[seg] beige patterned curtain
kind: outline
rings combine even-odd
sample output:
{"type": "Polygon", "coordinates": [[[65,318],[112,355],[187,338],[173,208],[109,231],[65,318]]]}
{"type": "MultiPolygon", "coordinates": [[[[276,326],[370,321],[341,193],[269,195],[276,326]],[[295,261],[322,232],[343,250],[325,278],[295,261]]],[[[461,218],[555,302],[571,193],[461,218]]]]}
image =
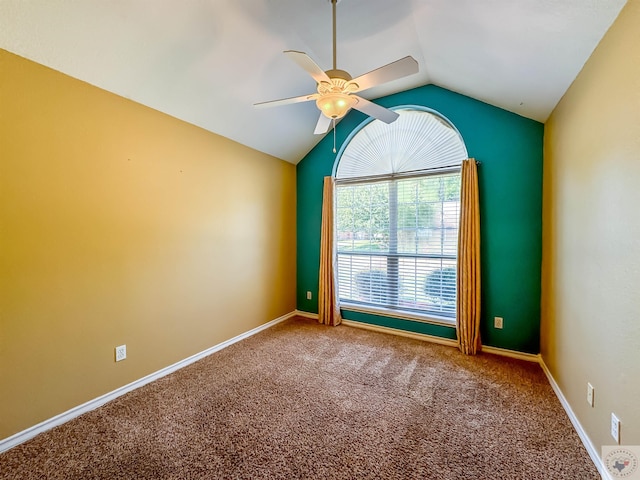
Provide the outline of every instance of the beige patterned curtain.
{"type": "Polygon", "coordinates": [[[319,309],[319,323],[335,326],[341,323],[341,318],[339,305],[337,297],[337,291],[335,279],[334,234],[334,209],[333,205],[334,195],[334,179],[331,177],[324,177],[322,213],[319,279],[319,291],[318,295],[319,309]]]}
{"type": "Polygon", "coordinates": [[[480,276],[480,227],[477,164],[474,159],[469,159],[462,162],[461,181],[460,220],[458,243],[457,292],[457,306],[456,325],[458,344],[461,351],[468,355],[473,355],[480,351],[481,347],[480,332],[480,295],[481,291],[480,276]]]}

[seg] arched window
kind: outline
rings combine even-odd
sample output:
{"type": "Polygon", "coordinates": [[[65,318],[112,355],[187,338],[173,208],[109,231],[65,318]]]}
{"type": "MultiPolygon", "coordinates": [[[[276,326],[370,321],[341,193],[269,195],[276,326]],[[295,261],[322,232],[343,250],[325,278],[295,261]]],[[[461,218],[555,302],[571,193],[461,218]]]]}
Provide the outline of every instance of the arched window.
{"type": "Polygon", "coordinates": [[[338,293],[343,308],[451,323],[455,320],[456,300],[456,265],[460,188],[460,165],[468,156],[462,137],[449,121],[434,111],[413,107],[397,109],[400,118],[388,125],[376,120],[367,123],[353,134],[339,156],[335,169],[336,187],[335,191],[338,293]]]}

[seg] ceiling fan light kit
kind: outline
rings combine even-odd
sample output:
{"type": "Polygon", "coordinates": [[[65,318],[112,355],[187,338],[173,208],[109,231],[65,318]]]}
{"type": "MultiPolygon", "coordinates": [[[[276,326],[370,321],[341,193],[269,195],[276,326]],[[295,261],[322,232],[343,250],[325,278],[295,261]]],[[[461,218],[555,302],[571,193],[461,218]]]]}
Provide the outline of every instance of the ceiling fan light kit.
{"type": "Polygon", "coordinates": [[[329,93],[324,95],[316,100],[316,104],[323,114],[328,118],[337,120],[343,117],[357,102],[357,98],[344,93],[329,93]]]}
{"type": "Polygon", "coordinates": [[[396,80],[418,72],[418,63],[412,57],[408,56],[379,68],[353,79],[349,73],[336,67],[336,5],[342,0],[328,0],[332,7],[333,43],[333,68],[326,71],[322,70],[306,53],[291,50],[283,52],[308,73],[317,82],[317,93],[255,104],[256,107],[267,107],[315,100],[317,108],[321,111],[314,133],[323,134],[328,131],[332,123],[335,127],[335,120],[342,118],[353,108],[382,121],[389,124],[399,118],[396,113],[354,94],[381,84],[396,80]]]}

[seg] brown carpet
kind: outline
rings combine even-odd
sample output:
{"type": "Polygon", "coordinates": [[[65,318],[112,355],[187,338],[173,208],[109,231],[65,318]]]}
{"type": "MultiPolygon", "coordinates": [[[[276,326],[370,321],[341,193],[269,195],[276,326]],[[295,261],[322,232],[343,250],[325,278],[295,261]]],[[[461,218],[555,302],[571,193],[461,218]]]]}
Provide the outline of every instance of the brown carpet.
{"type": "Polygon", "coordinates": [[[539,366],[525,362],[484,354],[470,358],[449,347],[347,327],[324,327],[311,320],[292,319],[232,346],[37,437],[0,455],[0,479],[477,479],[558,479],[584,480],[600,478],[539,366]]]}

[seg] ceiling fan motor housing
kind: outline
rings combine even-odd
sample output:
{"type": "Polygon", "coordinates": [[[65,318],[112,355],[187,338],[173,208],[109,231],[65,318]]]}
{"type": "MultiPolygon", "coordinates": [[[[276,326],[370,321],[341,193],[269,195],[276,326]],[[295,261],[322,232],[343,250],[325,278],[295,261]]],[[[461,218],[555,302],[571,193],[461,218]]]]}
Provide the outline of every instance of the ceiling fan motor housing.
{"type": "Polygon", "coordinates": [[[337,69],[332,69],[325,72],[328,77],[332,79],[341,79],[345,81],[346,82],[352,80],[352,79],[351,75],[347,72],[343,70],[337,69]]]}
{"type": "Polygon", "coordinates": [[[336,93],[340,92],[345,93],[352,93],[358,90],[358,84],[351,82],[351,76],[346,71],[340,70],[329,70],[325,72],[329,78],[330,82],[324,81],[318,82],[317,90],[320,95],[324,95],[331,92],[336,93]]]}

